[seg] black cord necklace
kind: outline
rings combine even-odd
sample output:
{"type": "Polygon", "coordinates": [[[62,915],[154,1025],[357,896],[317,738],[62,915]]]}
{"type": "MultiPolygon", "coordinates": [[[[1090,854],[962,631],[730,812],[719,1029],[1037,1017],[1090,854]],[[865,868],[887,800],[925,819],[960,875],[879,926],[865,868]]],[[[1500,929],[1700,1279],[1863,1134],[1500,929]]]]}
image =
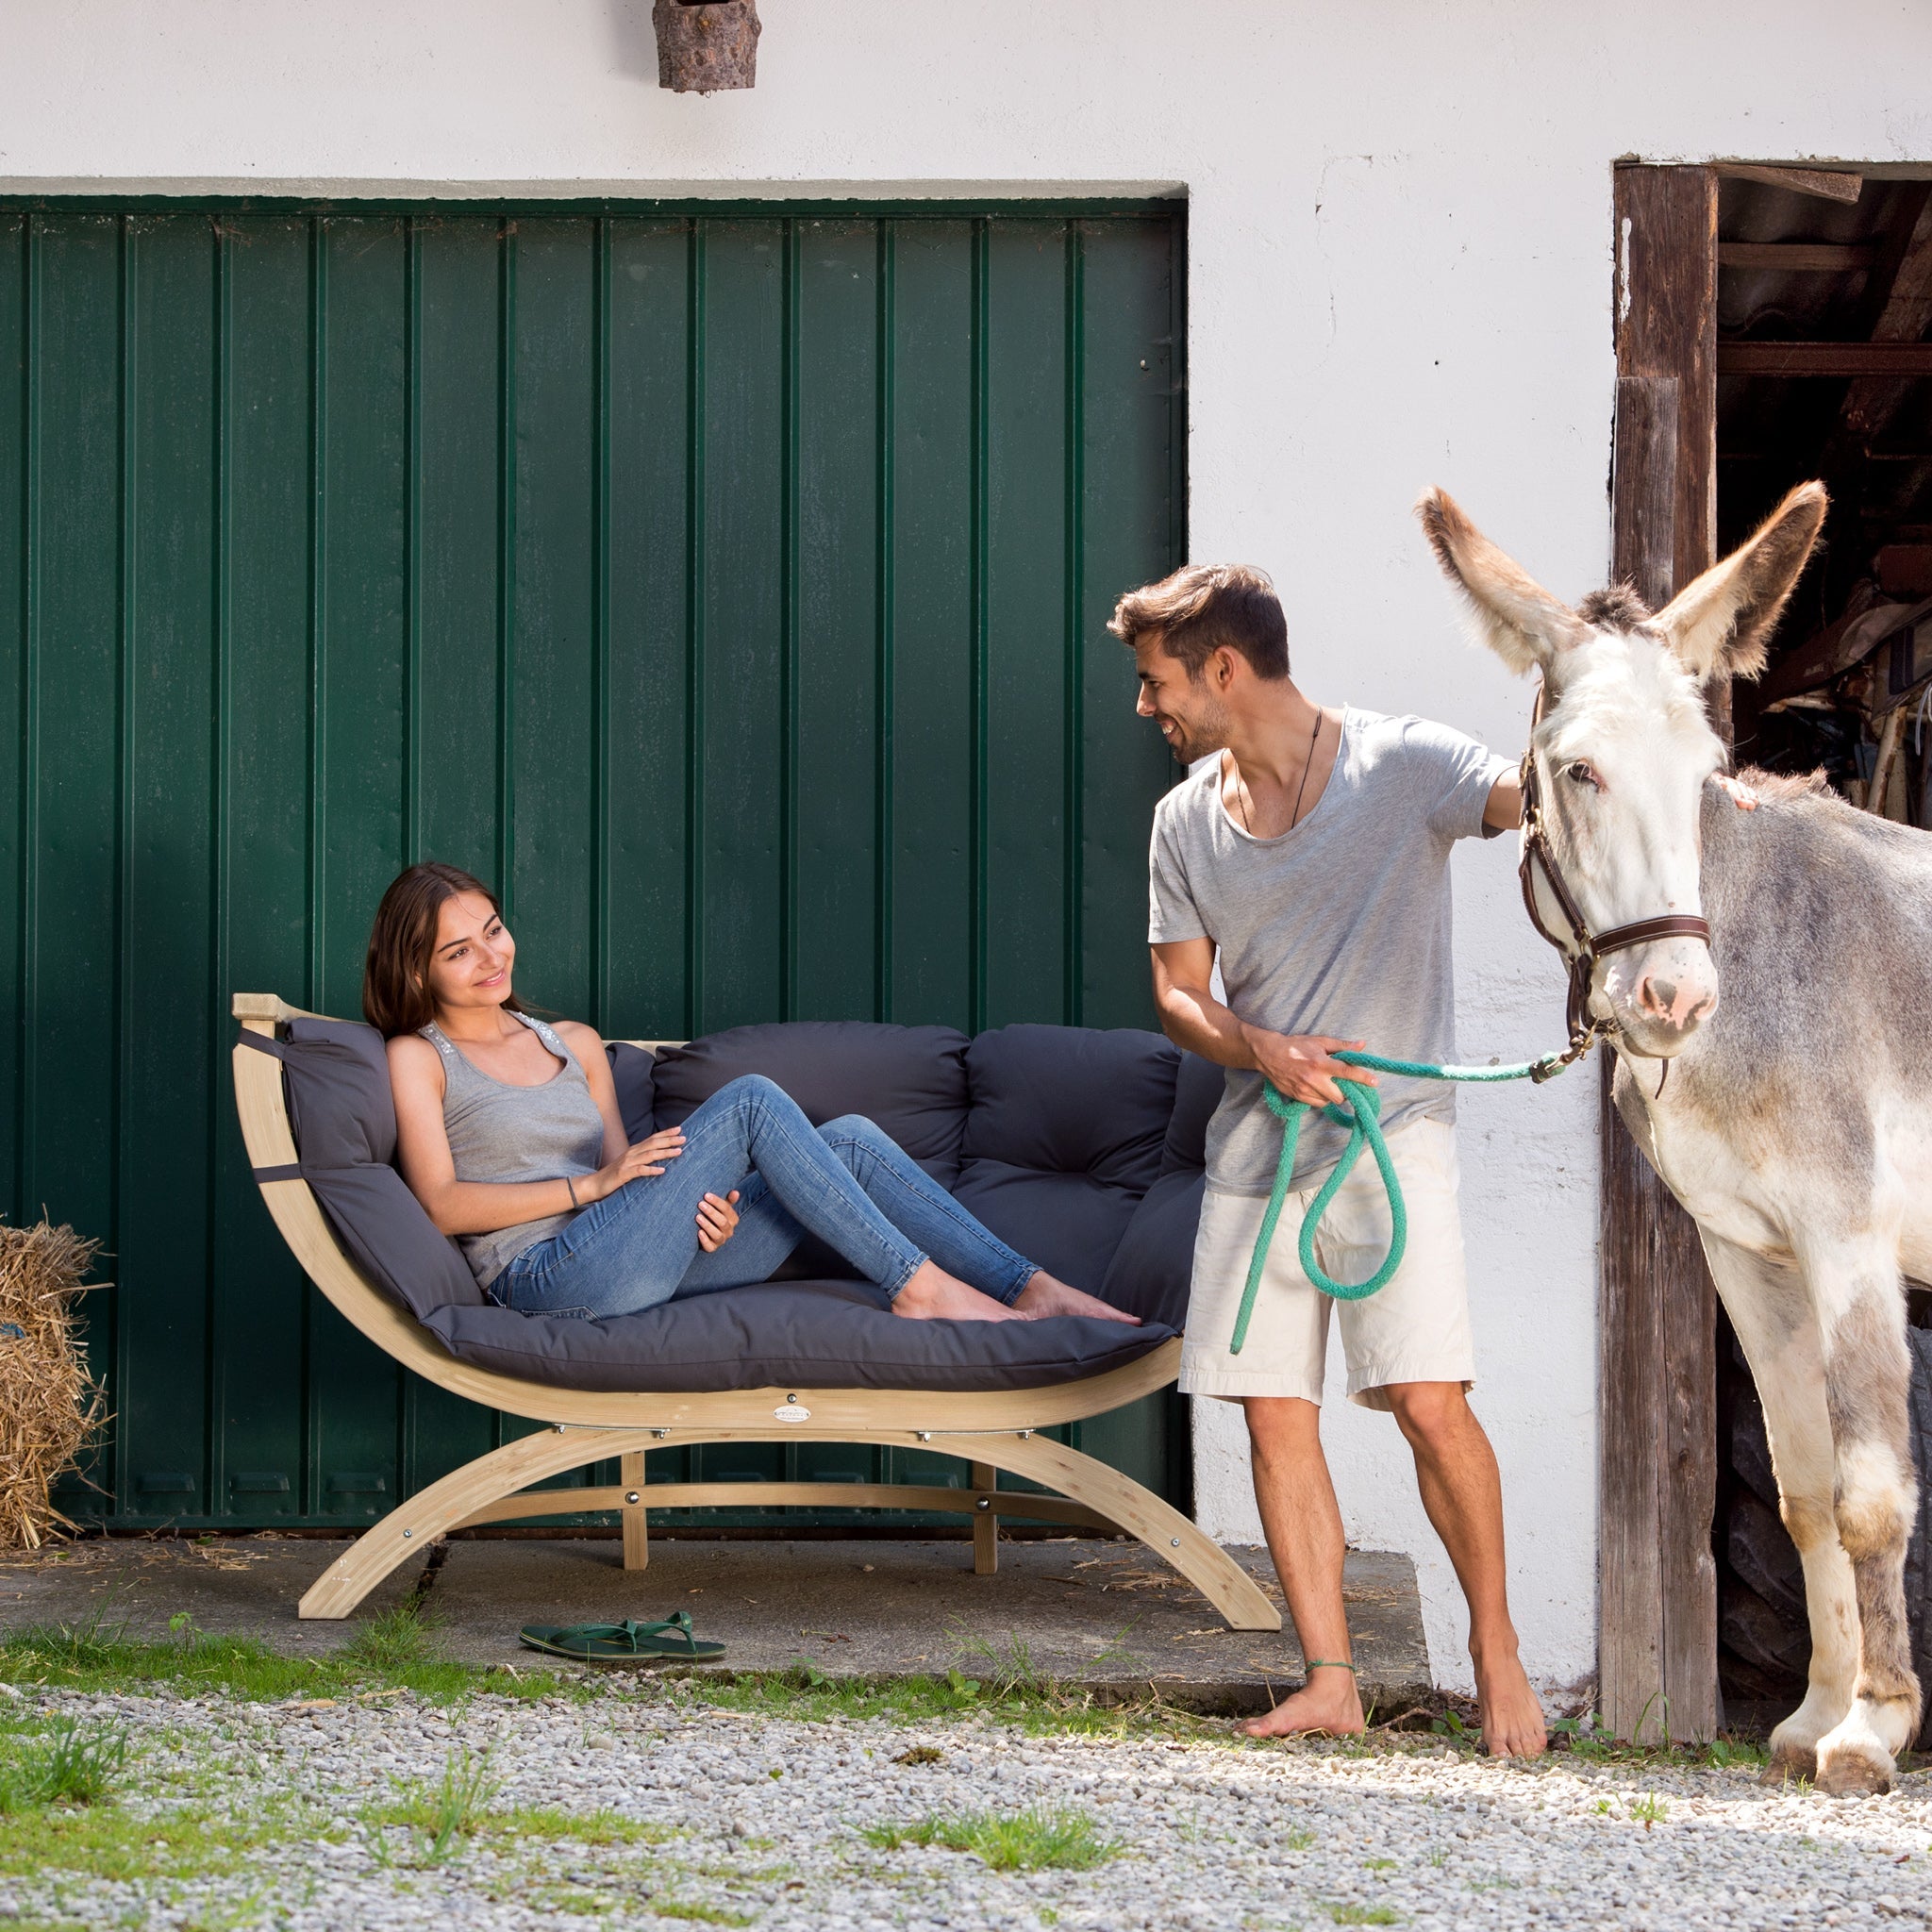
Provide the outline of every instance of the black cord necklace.
{"type": "MultiPolygon", "coordinates": [[[[1317,707],[1314,725],[1302,776],[1298,789],[1288,831],[1292,831],[1299,823],[1302,801],[1318,745],[1324,715],[1317,707]]],[[[1237,763],[1237,803],[1241,809],[1244,829],[1253,837],[1252,825],[1244,797],[1244,783],[1237,763]]]]}

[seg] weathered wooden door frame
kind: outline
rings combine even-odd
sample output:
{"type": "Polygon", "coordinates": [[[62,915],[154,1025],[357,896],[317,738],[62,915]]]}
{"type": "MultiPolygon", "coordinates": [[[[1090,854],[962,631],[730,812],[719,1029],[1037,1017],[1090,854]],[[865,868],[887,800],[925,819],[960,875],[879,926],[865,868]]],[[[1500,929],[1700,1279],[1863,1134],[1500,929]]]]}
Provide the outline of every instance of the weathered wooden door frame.
{"type": "MultiPolygon", "coordinates": [[[[1694,1226],[1633,1142],[1610,1101],[1611,1057],[1602,1059],[1599,1545],[1599,1714],[1617,1737],[1708,1739],[1718,1726],[1716,1581],[1712,1539],[1716,1486],[1715,1294],[1694,1226]]],[[[1612,475],[1613,569],[1656,608],[1713,560],[1716,526],[1716,340],[1718,169],[1621,164],[1615,171],[1617,388],[1612,475]]],[[[1714,724],[1730,738],[1729,688],[1722,682],[1709,692],[1714,724]]]]}

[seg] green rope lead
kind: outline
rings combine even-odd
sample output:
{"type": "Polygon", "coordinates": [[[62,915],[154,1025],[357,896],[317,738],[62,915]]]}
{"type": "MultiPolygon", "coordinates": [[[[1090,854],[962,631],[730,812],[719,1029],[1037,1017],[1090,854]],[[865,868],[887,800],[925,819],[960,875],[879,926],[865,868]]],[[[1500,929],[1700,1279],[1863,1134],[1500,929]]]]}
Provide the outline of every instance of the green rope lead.
{"type": "MultiPolygon", "coordinates": [[[[1406,1251],[1407,1225],[1406,1208],[1396,1172],[1379,1124],[1380,1095],[1376,1089],[1358,1081],[1341,1079],[1337,1083],[1348,1104],[1347,1110],[1329,1105],[1320,1108],[1324,1118],[1350,1129],[1345,1149],[1304,1214],[1297,1250],[1305,1275],[1319,1290],[1339,1300],[1361,1300],[1374,1293],[1395,1274],[1406,1251]],[[1365,1281],[1351,1286],[1334,1281],[1320,1268],[1313,1243],[1324,1215],[1366,1146],[1370,1149],[1383,1180],[1391,1207],[1392,1229],[1389,1252],[1380,1266],[1365,1281]]],[[[1237,1356],[1243,1347],[1264,1266],[1290,1187],[1303,1122],[1313,1109],[1311,1104],[1284,1096],[1272,1083],[1264,1083],[1265,1105],[1283,1124],[1283,1141],[1274,1184],[1256,1243],[1229,1349],[1237,1356]]],[[[1464,1083],[1495,1084],[1541,1075],[1544,1079],[1562,1068],[1553,1056],[1532,1062],[1486,1067],[1460,1067],[1398,1059],[1353,1050],[1338,1050],[1331,1058],[1345,1063],[1391,1074],[1464,1083]]]]}

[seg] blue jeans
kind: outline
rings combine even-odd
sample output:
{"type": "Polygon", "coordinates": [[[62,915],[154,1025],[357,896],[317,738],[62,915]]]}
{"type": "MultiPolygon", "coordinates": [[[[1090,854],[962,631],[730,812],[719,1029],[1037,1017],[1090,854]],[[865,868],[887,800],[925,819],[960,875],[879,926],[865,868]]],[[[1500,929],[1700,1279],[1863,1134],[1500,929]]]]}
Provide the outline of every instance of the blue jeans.
{"type": "Polygon", "coordinates": [[[522,1312],[604,1318],[634,1312],[672,1299],[765,1281],[809,1231],[893,1297],[928,1257],[957,1278],[1004,1303],[1011,1303],[1034,1274],[1035,1266],[992,1235],[868,1119],[846,1115],[815,1130],[796,1104],[772,1080],[753,1074],[731,1081],[684,1122],[685,1146],[661,1175],[639,1177],[586,1208],[560,1232],[518,1255],[489,1286],[492,1300],[522,1312]],[[699,1250],[695,1217],[702,1195],[740,1190],[740,1224],[732,1238],[713,1253],[699,1250]]]}

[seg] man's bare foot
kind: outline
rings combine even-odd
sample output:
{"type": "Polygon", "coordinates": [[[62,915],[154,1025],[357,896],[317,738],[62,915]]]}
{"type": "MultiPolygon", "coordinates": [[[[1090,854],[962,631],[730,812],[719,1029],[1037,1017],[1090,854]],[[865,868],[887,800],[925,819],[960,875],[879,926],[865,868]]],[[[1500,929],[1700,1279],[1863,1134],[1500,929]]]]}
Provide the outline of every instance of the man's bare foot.
{"type": "Polygon", "coordinates": [[[1319,1734],[1340,1737],[1363,1735],[1366,1723],[1353,1674],[1338,1669],[1320,1669],[1310,1674],[1307,1683],[1264,1716],[1245,1722],[1239,1727],[1243,1734],[1255,1738],[1288,1737],[1319,1734]]]}
{"type": "Polygon", "coordinates": [[[1058,1280],[1042,1271],[1037,1271],[1010,1306],[1031,1319],[1052,1316],[1086,1316],[1110,1320],[1140,1326],[1141,1319],[1058,1280]]]}
{"type": "Polygon", "coordinates": [[[1514,1650],[1489,1670],[1478,1660],[1476,1670],[1482,1735],[1489,1756],[1499,1757],[1541,1756],[1547,1747],[1547,1737],[1543,1711],[1514,1650]]]}
{"type": "Polygon", "coordinates": [[[1006,1321],[1028,1319],[941,1270],[928,1259],[919,1268],[891,1302],[892,1313],[914,1319],[936,1319],[968,1321],[1006,1321]]]}

